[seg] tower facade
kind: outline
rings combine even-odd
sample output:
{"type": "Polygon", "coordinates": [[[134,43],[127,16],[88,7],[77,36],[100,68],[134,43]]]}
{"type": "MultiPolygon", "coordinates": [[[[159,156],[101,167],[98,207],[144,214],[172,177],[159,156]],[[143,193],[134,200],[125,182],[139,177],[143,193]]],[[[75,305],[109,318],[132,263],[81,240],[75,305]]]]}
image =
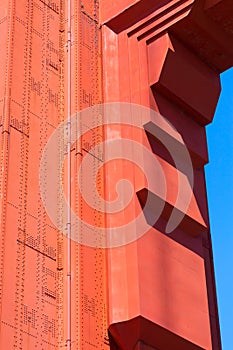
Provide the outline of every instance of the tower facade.
{"type": "Polygon", "coordinates": [[[110,3],[106,0],[53,0],[2,0],[0,7],[1,48],[0,65],[3,73],[0,82],[1,175],[0,182],[1,204],[0,279],[1,297],[0,320],[0,349],[34,350],[65,349],[166,350],[170,348],[180,350],[221,350],[221,345],[218,318],[204,169],[208,161],[205,126],[212,121],[221,88],[219,74],[232,66],[233,54],[231,46],[233,9],[231,0],[165,0],[149,1],[121,0],[110,3]],[[131,183],[131,190],[119,183],[123,179],[131,183]]]}

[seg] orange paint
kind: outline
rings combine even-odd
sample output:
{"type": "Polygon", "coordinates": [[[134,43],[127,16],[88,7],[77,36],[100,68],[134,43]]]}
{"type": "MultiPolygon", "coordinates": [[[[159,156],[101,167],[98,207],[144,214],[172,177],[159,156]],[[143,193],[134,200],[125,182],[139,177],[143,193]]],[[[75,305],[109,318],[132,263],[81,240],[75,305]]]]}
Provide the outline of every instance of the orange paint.
{"type": "MultiPolygon", "coordinates": [[[[101,145],[95,157],[93,171],[97,172],[97,191],[103,199],[113,200],[117,198],[116,183],[122,178],[131,180],[134,194],[130,203],[116,214],[109,214],[93,209],[83,199],[78,186],[77,175],[84,157],[97,145],[107,140],[128,138],[144,145],[158,160],[164,172],[168,190],[164,199],[152,192],[151,212],[160,200],[166,204],[159,220],[146,234],[132,243],[116,248],[100,248],[101,238],[94,249],[71,241],[71,284],[72,310],[71,349],[88,350],[145,350],[149,349],[166,350],[172,348],[179,350],[220,350],[221,348],[204,173],[204,166],[208,161],[205,126],[212,121],[220,90],[219,74],[233,65],[233,52],[230,43],[232,39],[232,0],[157,0],[153,2],[141,0],[116,1],[110,4],[109,0],[72,0],[71,84],[72,88],[71,105],[72,115],[88,107],[105,102],[131,102],[153,109],[166,118],[178,132],[164,126],[163,132],[177,145],[185,144],[191,156],[194,174],[194,184],[192,198],[183,220],[172,233],[166,234],[165,228],[179,191],[178,173],[171,156],[160,141],[148,132],[124,125],[124,115],[120,116],[122,125],[105,125],[105,116],[101,113],[94,116],[101,126],[91,130],[74,143],[71,152],[71,200],[73,212],[97,228],[122,226],[140,214],[148,193],[148,183],[140,168],[124,159],[113,160],[104,165],[105,147],[101,145]]],[[[32,0],[8,1],[0,0],[0,65],[2,73],[0,79],[0,128],[1,132],[0,155],[0,223],[1,227],[0,246],[0,349],[34,350],[65,349],[67,344],[67,239],[52,223],[42,202],[39,184],[39,167],[44,148],[49,138],[60,123],[67,119],[67,18],[66,1],[32,0]]],[[[59,219],[63,221],[58,193],[52,199],[59,219]]],[[[66,159],[62,179],[65,194],[67,194],[66,159]]],[[[57,171],[48,162],[49,173],[56,179],[57,171]]],[[[85,225],[77,226],[77,236],[85,234],[85,225]]],[[[86,121],[77,119],[77,131],[86,121]]],[[[143,151],[136,156],[143,158],[143,151]]]]}

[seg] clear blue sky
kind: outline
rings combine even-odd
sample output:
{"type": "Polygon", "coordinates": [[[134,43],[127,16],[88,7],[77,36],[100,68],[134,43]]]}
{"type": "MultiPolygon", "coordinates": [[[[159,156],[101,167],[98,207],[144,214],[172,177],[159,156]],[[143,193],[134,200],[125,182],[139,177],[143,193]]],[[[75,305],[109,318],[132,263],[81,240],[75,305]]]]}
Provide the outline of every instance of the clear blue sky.
{"type": "Polygon", "coordinates": [[[232,342],[233,326],[232,318],[233,316],[233,226],[232,222],[233,216],[233,185],[232,181],[233,177],[233,69],[222,74],[221,78],[222,86],[222,92],[213,123],[207,127],[207,132],[209,148],[209,159],[210,163],[206,166],[206,176],[212,237],[214,254],[215,271],[217,287],[220,321],[223,350],[233,350],[232,342]]]}

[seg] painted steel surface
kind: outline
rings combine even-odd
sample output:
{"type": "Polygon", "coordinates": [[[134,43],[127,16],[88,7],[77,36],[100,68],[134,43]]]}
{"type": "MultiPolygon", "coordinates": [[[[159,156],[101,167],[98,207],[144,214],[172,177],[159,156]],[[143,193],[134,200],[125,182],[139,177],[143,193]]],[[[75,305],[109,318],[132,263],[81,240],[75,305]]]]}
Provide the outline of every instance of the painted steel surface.
{"type": "MultiPolygon", "coordinates": [[[[231,0],[145,0],[122,0],[110,2],[106,0],[71,1],[71,73],[69,77],[67,54],[67,1],[31,0],[1,0],[0,9],[1,46],[0,55],[0,126],[1,134],[0,223],[1,227],[0,246],[0,286],[1,290],[0,327],[0,349],[34,350],[67,349],[68,340],[67,316],[71,312],[71,349],[126,350],[168,349],[221,350],[205,183],[204,166],[209,161],[204,127],[212,121],[220,91],[219,74],[233,65],[233,51],[231,46],[233,9],[231,0]],[[107,125],[105,113],[95,113],[88,131],[71,146],[71,196],[72,210],[96,229],[123,225],[135,219],[142,210],[149,195],[151,213],[162,200],[164,209],[159,220],[138,240],[113,248],[102,248],[102,238],[92,247],[79,243],[79,237],[85,234],[85,225],[77,226],[77,238],[71,241],[71,310],[67,304],[67,247],[69,243],[66,236],[60,232],[50,219],[41,199],[47,193],[40,193],[39,178],[40,162],[47,142],[56,128],[67,119],[68,100],[66,95],[70,78],[71,85],[71,114],[78,116],[80,111],[97,104],[116,102],[136,104],[150,108],[163,116],[174,128],[175,132],[166,124],[163,129],[164,143],[157,136],[158,127],[152,120],[140,129],[135,127],[134,114],[130,115],[132,125],[124,125],[124,113],[119,118],[119,123],[107,125]],[[129,139],[144,145],[157,160],[164,173],[168,190],[166,199],[149,191],[146,176],[137,165],[124,159],[126,152],[121,149],[122,157],[103,164],[107,152],[104,141],[129,139]],[[178,147],[182,142],[189,152],[192,161],[194,178],[191,201],[182,221],[173,232],[167,234],[165,229],[172,210],[183,211],[175,205],[180,186],[178,173],[185,177],[184,167],[177,168],[166,147],[168,140],[178,147]],[[135,189],[131,202],[117,213],[108,215],[100,197],[113,202],[117,197],[116,185],[120,179],[127,179],[135,189]],[[86,155],[93,158],[92,169],[96,176],[97,194],[93,190],[93,183],[88,187],[84,172],[77,176],[86,155]],[[82,197],[82,191],[88,190],[98,210],[90,206],[82,197]]],[[[67,158],[63,164],[49,160],[46,170],[55,181],[61,181],[66,195],[69,184],[67,180],[67,158]],[[58,178],[59,171],[63,172],[63,178],[58,178]]],[[[58,191],[52,199],[60,222],[65,224],[61,206],[61,195],[58,191]]],[[[143,147],[136,155],[130,147],[127,153],[145,162],[143,147]]],[[[60,139],[60,159],[65,152],[65,134],[60,139]]],[[[86,120],[77,118],[76,127],[80,131],[86,120]]]]}

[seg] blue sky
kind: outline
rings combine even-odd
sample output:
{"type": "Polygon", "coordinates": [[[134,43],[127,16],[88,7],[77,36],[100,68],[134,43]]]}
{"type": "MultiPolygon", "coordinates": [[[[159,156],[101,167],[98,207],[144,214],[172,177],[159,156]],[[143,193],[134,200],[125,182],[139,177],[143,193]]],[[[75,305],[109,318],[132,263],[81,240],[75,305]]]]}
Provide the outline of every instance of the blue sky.
{"type": "Polygon", "coordinates": [[[207,133],[209,149],[209,159],[210,163],[206,166],[206,176],[212,237],[213,245],[215,269],[221,330],[223,350],[232,350],[232,335],[233,327],[232,323],[233,309],[233,225],[232,221],[233,217],[233,188],[231,180],[233,176],[233,69],[222,74],[221,78],[222,86],[222,92],[213,123],[207,127],[207,133]]]}

